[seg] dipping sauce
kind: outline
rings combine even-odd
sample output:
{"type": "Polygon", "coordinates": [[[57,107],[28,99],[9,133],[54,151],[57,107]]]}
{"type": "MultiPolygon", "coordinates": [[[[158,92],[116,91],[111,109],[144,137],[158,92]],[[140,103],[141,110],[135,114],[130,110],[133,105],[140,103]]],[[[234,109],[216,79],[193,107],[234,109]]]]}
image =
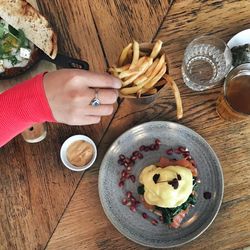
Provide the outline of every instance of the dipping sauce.
{"type": "Polygon", "coordinates": [[[93,146],[89,143],[85,141],[81,140],[77,141],[76,141],[69,145],[69,146],[66,153],[68,161],[73,165],[77,167],[81,167],[84,166],[90,162],[93,157],[94,151],[94,150],[93,146]]]}

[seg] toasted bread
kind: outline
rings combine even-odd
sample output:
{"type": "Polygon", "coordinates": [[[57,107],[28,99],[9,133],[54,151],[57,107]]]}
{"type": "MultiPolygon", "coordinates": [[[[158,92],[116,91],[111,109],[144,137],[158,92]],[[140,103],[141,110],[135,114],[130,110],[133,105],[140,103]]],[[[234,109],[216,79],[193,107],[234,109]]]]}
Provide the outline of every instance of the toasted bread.
{"type": "Polygon", "coordinates": [[[34,8],[27,2],[24,0],[0,0],[0,17],[5,20],[5,21],[16,29],[20,29],[24,32],[25,36],[46,54],[53,59],[57,56],[57,36],[44,16],[42,15],[34,8]]]}

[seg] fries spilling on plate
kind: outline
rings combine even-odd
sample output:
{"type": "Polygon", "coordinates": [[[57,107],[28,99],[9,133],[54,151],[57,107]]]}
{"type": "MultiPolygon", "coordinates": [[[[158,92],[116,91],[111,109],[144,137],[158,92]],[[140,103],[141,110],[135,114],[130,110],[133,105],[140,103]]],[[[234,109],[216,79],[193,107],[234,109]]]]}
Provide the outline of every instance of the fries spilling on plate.
{"type": "Polygon", "coordinates": [[[183,117],[182,101],[180,95],[179,90],[176,84],[172,78],[168,74],[168,64],[164,53],[162,53],[162,41],[158,40],[155,44],[147,43],[140,44],[136,41],[133,41],[133,43],[129,43],[122,51],[118,61],[118,65],[112,66],[109,70],[109,72],[116,77],[122,80],[122,87],[120,90],[120,96],[127,98],[140,98],[150,96],[156,94],[165,84],[169,85],[174,93],[177,109],[177,118],[179,119],[183,117]]]}

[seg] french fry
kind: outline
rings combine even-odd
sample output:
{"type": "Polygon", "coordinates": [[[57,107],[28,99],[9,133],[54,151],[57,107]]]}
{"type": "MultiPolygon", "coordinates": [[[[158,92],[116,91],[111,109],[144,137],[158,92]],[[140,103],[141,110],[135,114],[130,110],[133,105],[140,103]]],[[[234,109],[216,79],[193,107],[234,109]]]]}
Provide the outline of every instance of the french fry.
{"type": "Polygon", "coordinates": [[[162,77],[166,80],[166,82],[171,88],[174,94],[176,103],[177,111],[177,119],[181,119],[183,116],[183,109],[182,102],[179,90],[175,82],[172,77],[166,74],[162,77]]]}
{"type": "Polygon", "coordinates": [[[141,91],[141,95],[152,95],[157,93],[157,89],[156,88],[148,89],[142,88],[141,91]]]}
{"type": "Polygon", "coordinates": [[[150,76],[145,79],[147,80],[141,81],[138,85],[138,86],[142,86],[142,87],[150,83],[151,81],[152,83],[153,78],[157,76],[159,73],[160,71],[162,76],[163,75],[166,71],[166,65],[164,64],[165,62],[165,57],[163,54],[160,59],[158,63],[154,69],[153,70],[150,76]],[[162,68],[164,68],[165,65],[165,72],[161,72],[162,68]]]}
{"type": "Polygon", "coordinates": [[[159,59],[156,59],[152,64],[147,70],[148,71],[144,72],[146,73],[137,78],[134,82],[134,84],[138,85],[143,82],[147,80],[150,76],[154,68],[155,68],[159,61],[159,59]]]}
{"type": "Polygon", "coordinates": [[[123,64],[127,58],[129,50],[132,48],[132,43],[129,43],[122,51],[120,57],[119,56],[118,66],[123,66],[123,64]]]}
{"type": "Polygon", "coordinates": [[[109,72],[113,75],[121,79],[123,85],[120,90],[120,94],[125,97],[132,98],[140,98],[144,96],[156,94],[163,85],[166,85],[170,86],[174,94],[176,103],[177,111],[177,118],[179,119],[183,117],[183,113],[182,102],[179,90],[176,84],[172,78],[167,73],[168,65],[164,53],[160,54],[162,47],[162,41],[158,40],[155,44],[147,43],[139,44],[135,41],[129,44],[123,49],[118,61],[118,66],[114,66],[109,69],[109,72]]]}
{"type": "Polygon", "coordinates": [[[162,41],[160,40],[158,40],[155,44],[152,51],[150,55],[150,57],[154,59],[155,58],[156,58],[160,51],[162,47],[162,41]]]}
{"type": "Polygon", "coordinates": [[[166,72],[166,65],[163,65],[162,69],[161,69],[157,75],[150,81],[146,84],[145,83],[144,88],[149,89],[151,89],[163,76],[166,72]]]}
{"type": "Polygon", "coordinates": [[[132,69],[137,63],[139,59],[140,52],[139,47],[139,43],[135,41],[133,43],[133,57],[132,62],[130,66],[130,69],[132,69]]]}
{"type": "Polygon", "coordinates": [[[150,66],[153,62],[153,59],[148,57],[147,57],[144,62],[139,68],[137,73],[129,77],[127,80],[123,81],[123,86],[126,86],[135,81],[136,77],[137,78],[145,72],[150,66]]]}
{"type": "Polygon", "coordinates": [[[131,64],[127,64],[121,67],[111,67],[109,71],[116,72],[116,73],[120,73],[129,69],[130,65],[131,64]]]}
{"type": "Polygon", "coordinates": [[[138,93],[136,92],[138,91],[143,87],[139,85],[137,86],[129,87],[125,88],[121,88],[120,91],[121,94],[126,96],[127,95],[138,93]]]}
{"type": "Polygon", "coordinates": [[[146,61],[148,57],[141,57],[138,61],[137,66],[132,69],[130,69],[130,65],[128,69],[120,73],[119,78],[121,79],[137,74],[141,69],[141,68],[143,65],[145,61],[145,59],[146,61]]]}

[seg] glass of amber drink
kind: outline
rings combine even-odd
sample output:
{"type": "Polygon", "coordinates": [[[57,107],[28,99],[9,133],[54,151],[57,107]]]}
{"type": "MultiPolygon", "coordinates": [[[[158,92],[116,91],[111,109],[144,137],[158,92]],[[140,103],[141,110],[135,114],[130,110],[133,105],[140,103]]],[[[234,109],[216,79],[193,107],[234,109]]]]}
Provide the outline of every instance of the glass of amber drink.
{"type": "Polygon", "coordinates": [[[22,136],[25,141],[29,143],[36,143],[41,141],[46,137],[47,133],[47,131],[45,123],[36,123],[38,124],[34,124],[29,128],[22,132],[22,136]]]}
{"type": "Polygon", "coordinates": [[[235,68],[230,71],[225,80],[223,89],[222,93],[217,100],[216,110],[220,117],[221,117],[225,120],[232,121],[238,121],[248,119],[250,118],[250,63],[245,63],[247,64],[242,64],[235,68]]]}

